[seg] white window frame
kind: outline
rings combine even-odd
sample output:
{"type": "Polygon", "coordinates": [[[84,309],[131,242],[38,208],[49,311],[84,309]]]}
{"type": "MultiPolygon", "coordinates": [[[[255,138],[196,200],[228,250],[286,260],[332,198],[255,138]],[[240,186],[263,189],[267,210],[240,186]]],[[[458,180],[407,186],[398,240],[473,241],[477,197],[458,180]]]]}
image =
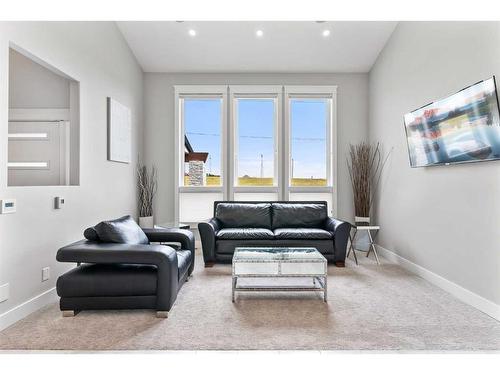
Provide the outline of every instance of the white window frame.
{"type": "Polygon", "coordinates": [[[180,193],[206,193],[219,192],[223,193],[225,199],[227,199],[226,191],[227,181],[227,159],[226,155],[227,133],[227,85],[174,85],[175,109],[175,189],[174,214],[176,224],[179,222],[180,212],[180,193]],[[221,138],[220,151],[221,163],[220,167],[221,179],[221,186],[183,186],[184,170],[184,157],[184,135],[185,135],[183,107],[181,100],[186,98],[191,99],[221,99],[221,138]]]}
{"type": "Polygon", "coordinates": [[[337,123],[337,86],[284,86],[284,106],[285,110],[284,133],[285,143],[283,148],[284,170],[283,196],[284,200],[289,200],[290,193],[332,193],[332,212],[336,214],[337,208],[337,199],[338,185],[337,176],[338,162],[337,123]],[[296,98],[311,99],[318,98],[329,99],[329,113],[326,138],[327,138],[326,150],[327,160],[327,186],[291,186],[291,135],[291,117],[290,112],[291,108],[290,104],[291,100],[296,98]]]}
{"type": "Polygon", "coordinates": [[[283,86],[279,85],[230,85],[229,88],[231,108],[229,125],[230,136],[228,139],[232,140],[229,145],[230,165],[228,170],[231,171],[230,183],[228,185],[228,196],[234,200],[234,193],[277,193],[280,197],[280,187],[282,179],[282,154],[279,147],[282,143],[282,98],[283,86]],[[274,186],[237,186],[238,177],[237,164],[238,136],[238,128],[237,126],[238,112],[237,104],[239,99],[273,99],[274,105],[274,186]]]}

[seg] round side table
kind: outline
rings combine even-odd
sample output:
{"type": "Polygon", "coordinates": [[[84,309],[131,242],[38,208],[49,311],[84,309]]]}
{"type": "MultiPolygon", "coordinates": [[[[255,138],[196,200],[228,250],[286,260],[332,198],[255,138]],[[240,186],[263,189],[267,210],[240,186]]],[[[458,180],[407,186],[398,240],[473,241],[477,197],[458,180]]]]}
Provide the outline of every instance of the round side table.
{"type": "MultiPolygon", "coordinates": [[[[368,236],[369,242],[369,247],[367,252],[366,250],[366,258],[370,255],[371,251],[373,251],[377,264],[380,265],[378,254],[376,250],[375,243],[375,239],[380,229],[380,226],[368,225],[352,225],[351,231],[349,235],[350,239],[350,245],[347,257],[350,257],[351,249],[357,266],[358,264],[357,256],[356,254],[356,250],[354,246],[354,242],[359,231],[366,231],[368,236]]],[[[358,249],[358,251],[363,251],[361,250],[358,249]]]]}

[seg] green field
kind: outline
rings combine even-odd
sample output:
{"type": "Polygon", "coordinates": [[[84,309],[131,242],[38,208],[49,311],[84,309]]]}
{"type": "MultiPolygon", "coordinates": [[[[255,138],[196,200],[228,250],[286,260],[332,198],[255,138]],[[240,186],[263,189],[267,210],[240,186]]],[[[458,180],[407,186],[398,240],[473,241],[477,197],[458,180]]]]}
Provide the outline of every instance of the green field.
{"type": "Polygon", "coordinates": [[[293,177],[291,186],[327,186],[327,182],[326,179],[321,179],[301,178],[294,178],[293,177]]]}
{"type": "MultiPolygon", "coordinates": [[[[237,180],[240,187],[241,186],[273,186],[273,178],[242,177],[237,180]]],[[[326,186],[326,179],[297,178],[292,178],[292,186],[326,186]]],[[[207,186],[221,186],[220,176],[207,176],[207,186]]],[[[184,185],[189,186],[188,176],[184,176],[184,185]]]]}

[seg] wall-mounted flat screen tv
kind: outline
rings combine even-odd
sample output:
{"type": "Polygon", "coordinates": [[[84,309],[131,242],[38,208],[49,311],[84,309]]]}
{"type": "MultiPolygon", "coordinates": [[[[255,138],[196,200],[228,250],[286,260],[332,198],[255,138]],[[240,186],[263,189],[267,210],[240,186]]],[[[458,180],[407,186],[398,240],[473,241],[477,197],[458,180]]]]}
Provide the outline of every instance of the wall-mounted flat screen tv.
{"type": "Polygon", "coordinates": [[[474,84],[446,98],[433,102],[405,115],[404,119],[411,167],[417,167],[457,163],[475,162],[500,159],[500,120],[498,100],[495,81],[495,77],[474,84]]]}

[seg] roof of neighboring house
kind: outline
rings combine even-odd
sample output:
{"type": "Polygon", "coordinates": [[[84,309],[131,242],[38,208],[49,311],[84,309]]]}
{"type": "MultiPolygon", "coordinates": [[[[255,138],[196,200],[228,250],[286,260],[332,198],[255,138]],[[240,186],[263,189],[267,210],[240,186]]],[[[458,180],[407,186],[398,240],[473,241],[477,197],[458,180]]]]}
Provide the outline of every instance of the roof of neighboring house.
{"type": "Polygon", "coordinates": [[[185,162],[194,161],[199,161],[206,162],[206,161],[208,157],[208,153],[204,152],[195,152],[188,139],[186,135],[185,137],[185,162]]]}
{"type": "Polygon", "coordinates": [[[190,153],[194,152],[194,150],[191,145],[186,135],[185,137],[185,149],[190,153]]]}
{"type": "Polygon", "coordinates": [[[188,152],[190,153],[185,153],[185,162],[194,161],[199,161],[206,162],[206,161],[208,157],[208,153],[204,152],[188,152]]]}

